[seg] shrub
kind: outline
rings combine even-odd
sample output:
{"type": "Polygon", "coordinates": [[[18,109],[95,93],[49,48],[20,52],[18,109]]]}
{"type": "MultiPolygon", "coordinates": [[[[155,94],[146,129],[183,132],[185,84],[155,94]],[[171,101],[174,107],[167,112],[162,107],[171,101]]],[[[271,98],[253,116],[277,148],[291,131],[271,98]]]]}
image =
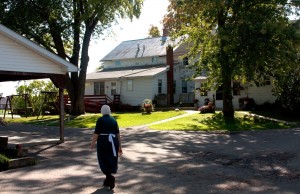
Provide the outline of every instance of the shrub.
{"type": "Polygon", "coordinates": [[[143,101],[141,105],[141,108],[143,112],[149,114],[153,111],[154,111],[152,101],[150,99],[147,99],[143,100],[143,101]]]}
{"type": "Polygon", "coordinates": [[[9,159],[3,155],[1,153],[0,155],[0,171],[3,171],[8,169],[9,161],[9,159]]]}

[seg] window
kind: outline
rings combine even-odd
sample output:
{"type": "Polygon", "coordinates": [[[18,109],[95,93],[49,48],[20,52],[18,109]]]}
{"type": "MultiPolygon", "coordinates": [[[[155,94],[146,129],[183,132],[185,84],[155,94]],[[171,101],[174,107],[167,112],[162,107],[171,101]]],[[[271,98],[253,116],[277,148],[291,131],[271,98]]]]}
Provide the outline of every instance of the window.
{"type": "Polygon", "coordinates": [[[117,91],[116,82],[111,82],[111,94],[112,96],[117,93],[117,91]]]}
{"type": "Polygon", "coordinates": [[[186,58],[183,58],[183,65],[187,66],[188,65],[189,65],[188,57],[184,57],[186,58]]]}
{"type": "Polygon", "coordinates": [[[133,91],[133,80],[127,80],[127,91],[133,91]]]}
{"type": "Polygon", "coordinates": [[[240,82],[233,82],[233,95],[238,96],[239,96],[241,92],[240,93],[241,89],[241,85],[240,82]]]}
{"type": "Polygon", "coordinates": [[[104,82],[94,82],[94,95],[104,95],[105,93],[105,91],[104,82]]]}
{"type": "Polygon", "coordinates": [[[187,93],[187,81],[186,80],[182,80],[182,93],[187,93]]]}
{"type": "Polygon", "coordinates": [[[162,92],[162,80],[160,78],[158,81],[158,94],[161,94],[162,92]]]}
{"type": "Polygon", "coordinates": [[[216,94],[216,100],[223,100],[223,86],[221,86],[217,89],[216,94]]]}
{"type": "Polygon", "coordinates": [[[121,61],[120,60],[116,60],[115,62],[115,66],[121,66],[121,61]]]}
{"type": "Polygon", "coordinates": [[[200,88],[200,95],[203,96],[207,96],[208,95],[207,92],[207,83],[201,83],[200,88]]]}
{"type": "Polygon", "coordinates": [[[157,57],[152,57],[152,63],[157,63],[157,57]]]}

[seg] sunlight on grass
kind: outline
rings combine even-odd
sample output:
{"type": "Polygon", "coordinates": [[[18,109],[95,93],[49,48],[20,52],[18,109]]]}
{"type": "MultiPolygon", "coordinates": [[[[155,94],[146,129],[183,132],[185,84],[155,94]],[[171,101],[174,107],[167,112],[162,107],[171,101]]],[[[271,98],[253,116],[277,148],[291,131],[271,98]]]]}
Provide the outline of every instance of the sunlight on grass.
{"type": "MultiPolygon", "coordinates": [[[[111,114],[118,122],[120,128],[124,128],[126,127],[143,125],[158,121],[180,115],[185,114],[185,111],[157,111],[150,114],[132,113],[117,113],[111,114]]],[[[88,114],[75,117],[69,121],[67,116],[65,122],[65,127],[86,128],[94,128],[96,123],[97,119],[103,115],[99,114],[88,114]]],[[[11,118],[5,119],[9,122],[19,123],[32,124],[41,125],[54,126],[58,126],[59,124],[58,116],[45,116],[38,119],[35,117],[21,118],[9,119],[11,118]]]]}
{"type": "MultiPolygon", "coordinates": [[[[295,127],[290,124],[289,125],[282,122],[276,122],[256,117],[246,116],[241,112],[236,111],[234,120],[230,122],[225,122],[221,112],[205,114],[196,113],[192,115],[167,122],[149,126],[149,128],[157,130],[178,130],[195,131],[199,130],[204,131],[212,131],[217,130],[234,131],[257,130],[286,128],[295,127]]],[[[185,114],[185,111],[157,111],[150,114],[132,113],[115,113],[111,115],[118,121],[119,128],[123,128],[143,125],[185,114]]],[[[94,128],[97,120],[102,114],[85,114],[68,120],[66,116],[65,123],[65,127],[84,128],[94,128]]],[[[21,118],[9,119],[11,118],[5,119],[9,122],[53,126],[58,126],[59,124],[58,116],[45,116],[38,119],[35,117],[21,118]]]]}
{"type": "Polygon", "coordinates": [[[149,126],[149,128],[159,130],[178,130],[195,131],[199,130],[204,131],[211,131],[218,130],[233,131],[256,130],[283,128],[293,127],[284,123],[283,123],[266,120],[260,118],[254,117],[249,117],[242,113],[236,112],[234,121],[229,122],[225,122],[221,113],[217,112],[216,114],[208,113],[210,114],[195,114],[188,117],[180,118],[172,121],[154,125],[149,126]]]}

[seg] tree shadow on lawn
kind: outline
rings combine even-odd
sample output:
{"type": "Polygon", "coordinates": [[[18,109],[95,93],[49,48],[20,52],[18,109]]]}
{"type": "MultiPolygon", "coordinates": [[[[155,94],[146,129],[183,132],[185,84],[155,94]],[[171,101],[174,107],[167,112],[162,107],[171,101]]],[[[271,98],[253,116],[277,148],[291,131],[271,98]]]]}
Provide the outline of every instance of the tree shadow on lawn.
{"type": "Polygon", "coordinates": [[[219,114],[215,114],[211,117],[206,118],[198,122],[207,125],[209,129],[214,130],[225,130],[230,132],[239,131],[250,130],[257,129],[255,130],[272,129],[286,128],[290,126],[288,125],[267,119],[254,116],[254,117],[246,115],[243,117],[236,117],[232,119],[228,119],[228,120],[224,119],[222,113],[217,113],[219,114]]]}

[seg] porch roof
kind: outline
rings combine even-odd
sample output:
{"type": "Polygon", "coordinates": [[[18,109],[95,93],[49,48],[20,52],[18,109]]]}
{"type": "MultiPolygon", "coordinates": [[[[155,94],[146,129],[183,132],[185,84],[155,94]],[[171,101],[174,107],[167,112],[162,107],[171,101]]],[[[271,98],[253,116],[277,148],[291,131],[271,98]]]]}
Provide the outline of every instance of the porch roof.
{"type": "Polygon", "coordinates": [[[100,71],[87,74],[86,81],[98,80],[116,79],[125,78],[146,77],[153,77],[158,74],[165,72],[169,69],[169,67],[165,65],[161,65],[159,66],[149,66],[135,67],[117,68],[107,69],[100,71]]]}

